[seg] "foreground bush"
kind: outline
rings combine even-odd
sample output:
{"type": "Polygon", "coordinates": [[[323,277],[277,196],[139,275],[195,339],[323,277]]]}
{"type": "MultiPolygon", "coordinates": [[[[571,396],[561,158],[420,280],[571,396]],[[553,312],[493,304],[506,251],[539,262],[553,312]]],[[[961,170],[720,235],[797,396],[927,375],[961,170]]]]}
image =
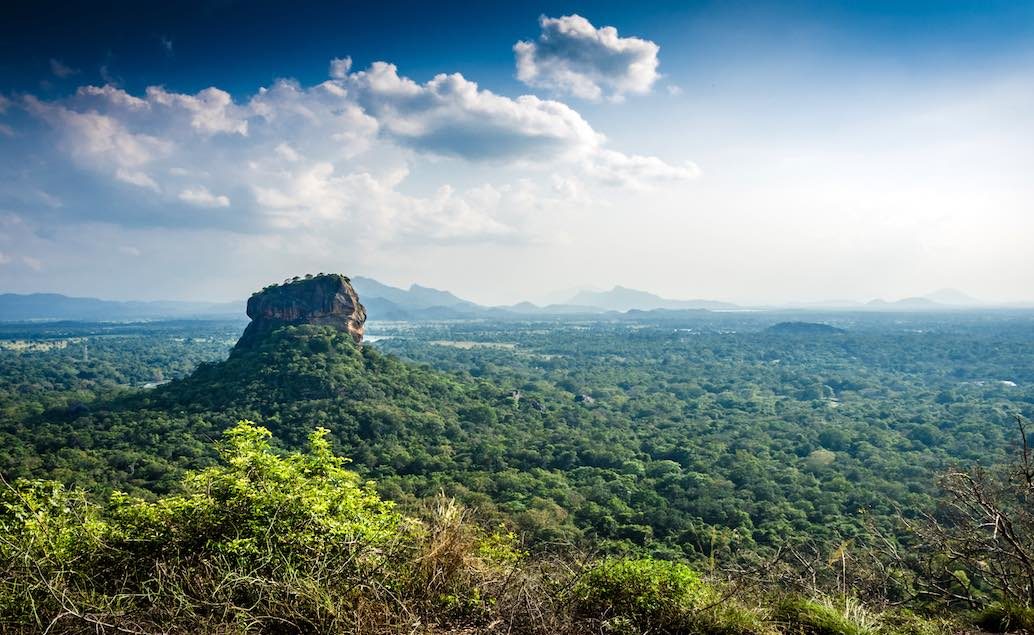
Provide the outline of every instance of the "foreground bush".
{"type": "Polygon", "coordinates": [[[997,633],[1015,632],[1034,633],[1034,609],[1029,607],[1006,603],[994,603],[980,612],[977,618],[977,623],[986,630],[997,633]]]}
{"type": "Polygon", "coordinates": [[[491,623],[505,609],[511,624],[524,624],[527,630],[557,629],[561,614],[541,587],[545,580],[533,566],[516,571],[526,554],[518,548],[516,536],[502,527],[483,531],[456,502],[439,497],[420,521],[400,514],[332,453],[322,429],[311,434],[308,452],[282,455],[272,450],[269,431],[245,421],[227,431],[220,452],[224,464],[186,477],[181,493],[151,502],[116,492],[105,505],[94,504],[82,492],[44,481],[23,481],[0,488],[0,632],[283,632],[350,633],[407,632],[425,628],[467,628],[491,623]]]}
{"type": "Polygon", "coordinates": [[[772,632],[758,613],[738,606],[700,578],[696,572],[685,564],[648,559],[606,559],[587,571],[574,588],[572,593],[577,613],[581,616],[600,623],[604,630],[633,633],[650,633],[747,634],[772,632]]]}
{"type": "Polygon", "coordinates": [[[360,598],[391,590],[383,572],[391,569],[412,526],[343,465],[345,460],[333,455],[321,429],[311,435],[309,453],[277,456],[269,446],[269,431],[243,422],[227,432],[222,454],[225,464],[191,475],[185,480],[182,494],[150,502],[115,493],[104,508],[89,503],[82,494],[48,482],[22,482],[4,492],[0,501],[0,557],[5,571],[0,610],[6,622],[45,628],[90,624],[107,628],[166,629],[216,621],[255,627],[279,624],[301,629],[326,630],[354,622],[360,598]]]}
{"type": "Polygon", "coordinates": [[[832,599],[828,598],[814,599],[792,597],[782,600],[777,609],[777,619],[787,625],[790,632],[806,635],[876,635],[880,630],[872,615],[850,598],[832,599]]]}
{"type": "MultiPolygon", "coordinates": [[[[706,580],[686,564],[646,558],[615,558],[585,563],[563,554],[529,557],[505,526],[485,531],[455,502],[439,496],[417,519],[397,512],[332,453],[322,429],[310,435],[308,453],[279,454],[270,446],[270,432],[245,421],[227,431],[220,449],[223,464],[186,477],[178,494],[151,501],[116,493],[104,504],[93,503],[82,492],[44,481],[2,482],[0,489],[0,633],[445,633],[525,633],[529,635],[679,634],[692,635],[931,635],[958,631],[903,612],[874,613],[852,600],[795,597],[773,600],[755,588],[748,605],[744,586],[706,580]]],[[[982,616],[985,625],[996,630],[1029,628],[1027,611],[1003,606],[982,616]]]]}

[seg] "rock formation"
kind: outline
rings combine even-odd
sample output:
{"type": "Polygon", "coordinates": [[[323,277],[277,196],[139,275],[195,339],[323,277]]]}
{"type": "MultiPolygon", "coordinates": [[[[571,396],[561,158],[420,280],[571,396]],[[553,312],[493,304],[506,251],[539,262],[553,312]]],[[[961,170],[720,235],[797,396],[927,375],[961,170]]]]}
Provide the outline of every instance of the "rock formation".
{"type": "Polygon", "coordinates": [[[247,303],[247,314],[252,320],[237,344],[236,348],[248,348],[275,329],[285,325],[298,325],[309,324],[331,326],[351,334],[357,343],[362,341],[366,312],[348,278],[339,274],[321,274],[286,281],[282,284],[268,287],[252,295],[247,303]]]}

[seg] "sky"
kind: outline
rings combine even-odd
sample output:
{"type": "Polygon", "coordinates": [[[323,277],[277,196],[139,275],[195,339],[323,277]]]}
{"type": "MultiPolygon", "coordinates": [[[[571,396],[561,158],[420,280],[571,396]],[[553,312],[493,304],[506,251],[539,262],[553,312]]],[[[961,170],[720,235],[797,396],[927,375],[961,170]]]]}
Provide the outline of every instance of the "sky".
{"type": "Polygon", "coordinates": [[[562,301],[579,289],[627,286],[681,299],[704,298],[752,304],[909,297],[951,287],[987,301],[1034,301],[1034,2],[518,2],[271,3],[213,0],[175,3],[28,3],[4,8],[0,25],[0,292],[51,292],[116,299],[233,300],[296,274],[333,272],[372,277],[389,284],[435,286],[484,304],[562,301]]]}

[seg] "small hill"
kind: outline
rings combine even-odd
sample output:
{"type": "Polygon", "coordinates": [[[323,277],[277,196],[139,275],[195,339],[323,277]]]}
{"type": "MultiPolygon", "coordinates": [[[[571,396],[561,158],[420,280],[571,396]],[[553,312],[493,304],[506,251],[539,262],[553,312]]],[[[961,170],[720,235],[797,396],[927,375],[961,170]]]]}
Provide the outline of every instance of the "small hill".
{"type": "Polygon", "coordinates": [[[599,292],[591,291],[581,291],[565,303],[570,305],[599,308],[604,310],[625,311],[635,309],[647,311],[654,309],[728,309],[737,308],[735,304],[717,301],[697,299],[689,300],[678,300],[668,299],[649,292],[619,286],[615,286],[612,290],[599,292]]]}
{"type": "Polygon", "coordinates": [[[767,328],[766,331],[770,333],[798,335],[825,335],[846,333],[846,330],[822,323],[818,323],[798,321],[792,321],[788,322],[781,322],[767,328]]]}

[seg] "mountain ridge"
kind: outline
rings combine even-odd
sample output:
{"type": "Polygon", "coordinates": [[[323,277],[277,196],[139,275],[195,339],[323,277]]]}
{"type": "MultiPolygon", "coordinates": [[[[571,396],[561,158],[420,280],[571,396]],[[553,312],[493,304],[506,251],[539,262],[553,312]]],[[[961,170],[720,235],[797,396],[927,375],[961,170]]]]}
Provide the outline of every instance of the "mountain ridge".
{"type": "MultiPolygon", "coordinates": [[[[480,319],[486,318],[517,319],[532,317],[604,316],[610,313],[631,317],[639,313],[657,311],[732,311],[744,309],[748,306],[707,299],[674,300],[649,292],[616,285],[608,291],[581,290],[564,302],[541,305],[526,301],[500,306],[485,306],[460,297],[449,291],[413,283],[406,289],[385,284],[372,278],[357,276],[349,279],[373,318],[380,321],[414,321],[480,319]]],[[[245,300],[226,302],[157,301],[123,301],[73,296],[56,293],[2,293],[0,297],[0,322],[37,321],[133,321],[163,319],[239,319],[245,304],[245,300]]],[[[752,309],[817,309],[833,311],[943,311],[1008,308],[1032,308],[1034,302],[984,302],[955,289],[943,288],[922,296],[916,296],[890,301],[878,298],[864,302],[844,300],[756,305],[752,309]]]]}
{"type": "Polygon", "coordinates": [[[5,293],[0,295],[0,321],[25,321],[42,320],[87,319],[104,321],[133,319],[140,320],[167,318],[208,317],[239,317],[244,306],[244,301],[214,302],[171,301],[167,300],[147,301],[127,301],[107,300],[90,297],[69,296],[56,293],[39,293],[25,294],[5,293]]]}
{"type": "Polygon", "coordinates": [[[611,290],[598,292],[594,291],[581,291],[567,301],[567,305],[585,306],[617,311],[664,309],[739,309],[739,305],[727,302],[701,299],[681,300],[669,299],[646,291],[615,285],[611,290]]]}

